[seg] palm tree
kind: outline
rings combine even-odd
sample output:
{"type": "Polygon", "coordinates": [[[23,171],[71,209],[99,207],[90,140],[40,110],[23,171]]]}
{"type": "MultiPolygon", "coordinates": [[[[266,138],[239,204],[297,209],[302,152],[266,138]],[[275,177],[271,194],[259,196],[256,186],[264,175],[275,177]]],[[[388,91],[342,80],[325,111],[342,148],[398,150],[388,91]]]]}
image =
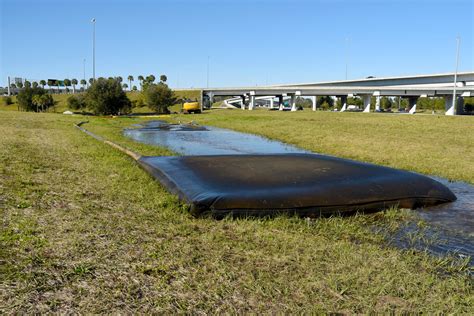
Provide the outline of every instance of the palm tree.
{"type": "Polygon", "coordinates": [[[121,83],[123,80],[124,79],[120,76],[119,76],[115,78],[117,79],[116,80],[121,83]]]}
{"type": "Polygon", "coordinates": [[[40,80],[40,84],[44,90],[44,86],[46,85],[46,81],[44,80],[40,80]]]}
{"type": "Polygon", "coordinates": [[[24,84],[25,88],[31,88],[31,84],[30,81],[26,80],[25,80],[24,84]]]}
{"type": "Polygon", "coordinates": [[[32,84],[33,89],[34,88],[37,88],[38,86],[38,82],[34,81],[32,84]]]}
{"type": "Polygon", "coordinates": [[[16,89],[17,88],[16,84],[12,83],[10,85],[11,90],[12,89],[16,89]]]}
{"type": "Polygon", "coordinates": [[[69,91],[68,87],[71,86],[71,80],[69,79],[64,79],[64,86],[66,87],[66,91],[69,91]]]}
{"type": "Polygon", "coordinates": [[[134,81],[134,77],[131,75],[130,74],[127,78],[129,82],[129,85],[131,91],[132,85],[132,81],[134,81]]]}
{"type": "Polygon", "coordinates": [[[32,102],[35,106],[36,104],[36,112],[39,112],[39,106],[41,103],[41,96],[39,95],[33,95],[32,98],[32,102]]]}
{"type": "Polygon", "coordinates": [[[129,86],[125,83],[123,83],[122,86],[125,91],[128,87],[129,86]]]}
{"type": "Polygon", "coordinates": [[[89,79],[89,84],[91,85],[94,81],[94,79],[92,78],[89,79]]]}
{"type": "Polygon", "coordinates": [[[80,84],[81,84],[83,89],[85,89],[85,87],[87,83],[88,82],[84,79],[81,79],[80,84]]]}
{"type": "Polygon", "coordinates": [[[48,80],[47,83],[47,84],[48,85],[50,92],[52,88],[54,83],[52,80],[48,80]]]}
{"type": "Polygon", "coordinates": [[[155,80],[156,79],[154,75],[150,74],[150,75],[146,77],[146,81],[149,83],[153,83],[155,80]]]}
{"type": "Polygon", "coordinates": [[[144,78],[141,74],[140,76],[139,74],[138,79],[140,83],[141,91],[143,88],[143,84],[144,78]]]}
{"type": "Polygon", "coordinates": [[[71,82],[73,89],[73,93],[75,93],[75,85],[79,84],[78,83],[78,80],[76,79],[72,79],[71,82]]]}
{"type": "Polygon", "coordinates": [[[161,75],[160,77],[160,81],[164,83],[166,83],[167,79],[167,76],[165,75],[161,75]]]}

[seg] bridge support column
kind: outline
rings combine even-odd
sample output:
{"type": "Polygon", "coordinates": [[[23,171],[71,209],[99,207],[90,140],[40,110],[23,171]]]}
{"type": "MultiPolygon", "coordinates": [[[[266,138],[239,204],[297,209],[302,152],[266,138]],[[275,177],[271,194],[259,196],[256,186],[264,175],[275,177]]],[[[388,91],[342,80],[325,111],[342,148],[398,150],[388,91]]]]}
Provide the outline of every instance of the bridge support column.
{"type": "Polygon", "coordinates": [[[311,98],[312,102],[312,110],[315,111],[317,110],[317,98],[316,96],[312,96],[311,98]]]}
{"type": "Polygon", "coordinates": [[[255,96],[253,95],[250,96],[249,110],[253,110],[255,106],[256,100],[255,101],[255,96]]]}
{"type": "Polygon", "coordinates": [[[380,112],[381,110],[380,108],[381,98],[380,96],[376,96],[376,100],[375,109],[376,112],[380,112]]]}
{"type": "Polygon", "coordinates": [[[270,98],[270,109],[273,109],[274,105],[274,98],[272,98],[274,97],[270,98]]]}
{"type": "Polygon", "coordinates": [[[292,111],[297,111],[296,106],[296,98],[295,94],[292,94],[290,97],[291,112],[292,111]]]}
{"type": "Polygon", "coordinates": [[[457,96],[456,104],[454,104],[453,100],[453,95],[448,95],[446,96],[445,97],[445,108],[446,110],[445,115],[453,115],[462,114],[464,111],[464,98],[461,96],[457,96]]]}
{"type": "Polygon", "coordinates": [[[417,96],[411,96],[413,97],[409,97],[409,105],[410,111],[409,109],[409,114],[415,114],[416,112],[416,105],[418,98],[417,96]]]}
{"type": "Polygon", "coordinates": [[[363,100],[364,108],[363,112],[368,113],[370,112],[371,100],[371,95],[363,95],[363,100]]]}
{"type": "Polygon", "coordinates": [[[284,108],[283,103],[283,95],[279,95],[278,97],[279,103],[279,111],[283,111],[284,108]]]}
{"type": "Polygon", "coordinates": [[[454,106],[454,104],[453,99],[454,101],[453,95],[448,95],[446,96],[445,97],[445,115],[455,115],[454,106]]]}
{"type": "Polygon", "coordinates": [[[245,95],[242,95],[241,98],[241,105],[242,103],[241,109],[244,110],[245,110],[245,102],[246,98],[245,95]]]}
{"type": "Polygon", "coordinates": [[[342,96],[340,97],[341,101],[341,107],[340,112],[342,112],[346,111],[347,107],[347,96],[342,96]]]}
{"type": "Polygon", "coordinates": [[[464,97],[460,96],[459,96],[457,100],[456,110],[456,114],[464,114],[464,97]]]}

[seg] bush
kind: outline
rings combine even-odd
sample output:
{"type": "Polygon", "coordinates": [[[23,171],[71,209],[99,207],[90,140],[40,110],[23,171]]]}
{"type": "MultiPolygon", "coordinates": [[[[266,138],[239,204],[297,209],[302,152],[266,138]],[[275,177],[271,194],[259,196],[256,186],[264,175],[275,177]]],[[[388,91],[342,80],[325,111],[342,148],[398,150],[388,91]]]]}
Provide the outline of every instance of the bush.
{"type": "Polygon", "coordinates": [[[68,108],[74,110],[82,110],[86,108],[86,103],[84,98],[82,95],[74,96],[75,95],[68,97],[67,102],[68,108]]]}
{"type": "Polygon", "coordinates": [[[172,90],[164,83],[161,82],[157,84],[148,84],[143,92],[145,97],[146,102],[149,108],[156,112],[160,114],[165,114],[169,113],[168,107],[173,105],[176,101],[172,90]]]}
{"type": "Polygon", "coordinates": [[[43,111],[54,105],[54,101],[51,95],[45,90],[39,87],[34,88],[30,87],[24,87],[19,93],[17,97],[17,102],[20,109],[26,111],[37,111],[35,112],[43,111]]]}
{"type": "Polygon", "coordinates": [[[3,98],[3,101],[5,105],[10,105],[14,103],[11,97],[9,96],[7,96],[3,98]]]}
{"type": "Polygon", "coordinates": [[[109,79],[99,78],[97,81],[93,82],[86,92],[86,105],[93,113],[103,115],[115,115],[129,112],[131,107],[131,103],[122,88],[120,82],[114,79],[109,79]]]}
{"type": "Polygon", "coordinates": [[[132,101],[132,107],[135,108],[140,108],[145,106],[145,104],[142,98],[140,97],[137,99],[132,101]]]}

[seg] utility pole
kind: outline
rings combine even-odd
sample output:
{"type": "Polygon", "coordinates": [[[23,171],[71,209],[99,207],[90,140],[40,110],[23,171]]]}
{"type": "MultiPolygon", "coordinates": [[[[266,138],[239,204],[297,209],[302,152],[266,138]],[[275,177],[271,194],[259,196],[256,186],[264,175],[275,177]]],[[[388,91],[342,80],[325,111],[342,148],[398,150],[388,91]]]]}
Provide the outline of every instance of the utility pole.
{"type": "Polygon", "coordinates": [[[457,80],[457,76],[459,60],[459,54],[460,42],[460,38],[459,35],[456,39],[457,43],[456,62],[456,64],[454,76],[453,97],[453,104],[452,102],[453,111],[452,115],[456,115],[456,94],[457,80]]]}
{"type": "Polygon", "coordinates": [[[94,17],[91,21],[93,24],[93,78],[94,82],[96,78],[95,75],[95,28],[96,20],[94,17]]]}
{"type": "Polygon", "coordinates": [[[8,96],[11,96],[11,89],[10,84],[11,86],[10,76],[8,76],[8,87],[7,88],[8,92],[8,96]]]}

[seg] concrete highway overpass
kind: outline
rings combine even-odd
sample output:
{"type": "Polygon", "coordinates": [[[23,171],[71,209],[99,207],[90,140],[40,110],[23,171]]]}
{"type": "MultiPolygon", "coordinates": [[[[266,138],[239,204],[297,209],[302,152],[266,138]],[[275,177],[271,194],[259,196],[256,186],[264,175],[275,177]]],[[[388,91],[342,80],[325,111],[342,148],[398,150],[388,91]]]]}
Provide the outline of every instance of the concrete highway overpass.
{"type": "Polygon", "coordinates": [[[254,110],[257,99],[269,99],[273,105],[273,99],[277,98],[281,111],[283,98],[289,98],[291,109],[296,111],[296,97],[300,96],[311,97],[313,102],[312,110],[316,111],[316,96],[330,96],[341,99],[342,106],[341,111],[345,111],[347,104],[347,97],[357,96],[361,97],[364,103],[364,112],[371,112],[370,101],[372,97],[376,97],[376,110],[380,110],[380,97],[385,96],[392,97],[397,96],[409,99],[410,113],[416,113],[416,102],[419,97],[444,97],[446,101],[446,115],[462,114],[463,98],[474,96],[474,72],[459,72],[454,85],[455,77],[453,73],[377,78],[369,78],[352,80],[306,83],[248,87],[214,88],[201,89],[201,100],[208,98],[212,103],[214,96],[228,96],[233,98],[240,97],[241,101],[238,106],[243,109],[254,110]]]}

